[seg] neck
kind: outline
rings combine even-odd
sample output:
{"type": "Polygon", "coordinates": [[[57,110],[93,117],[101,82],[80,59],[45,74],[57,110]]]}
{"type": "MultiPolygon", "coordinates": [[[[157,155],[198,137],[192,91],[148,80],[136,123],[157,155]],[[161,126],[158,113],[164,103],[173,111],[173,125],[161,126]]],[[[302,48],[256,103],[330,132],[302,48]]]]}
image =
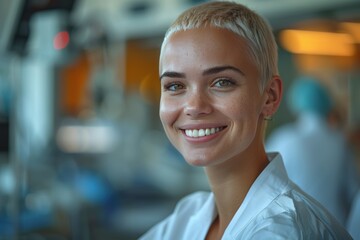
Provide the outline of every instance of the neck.
{"type": "Polygon", "coordinates": [[[228,161],[221,166],[217,166],[207,167],[206,170],[211,189],[214,194],[218,215],[218,219],[213,223],[216,225],[218,236],[222,236],[222,235],[237,211],[242,203],[251,186],[259,174],[261,173],[268,163],[267,157],[265,151],[258,151],[253,151],[249,154],[244,154],[228,161]]]}

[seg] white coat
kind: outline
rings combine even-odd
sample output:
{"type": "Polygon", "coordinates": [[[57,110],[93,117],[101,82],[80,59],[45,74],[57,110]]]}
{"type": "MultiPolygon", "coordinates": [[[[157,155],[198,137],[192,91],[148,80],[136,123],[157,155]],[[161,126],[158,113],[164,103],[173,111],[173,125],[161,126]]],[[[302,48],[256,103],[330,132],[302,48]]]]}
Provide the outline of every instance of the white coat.
{"type": "MultiPolygon", "coordinates": [[[[287,175],[280,155],[273,153],[267,155],[271,161],[265,169],[258,177],[251,187],[243,202],[226,229],[222,238],[223,240],[256,239],[262,240],[267,239],[342,239],[340,240],[352,239],[346,231],[325,209],[290,181],[287,175]]],[[[216,217],[217,213],[213,194],[206,192],[197,192],[186,197],[179,202],[172,214],[153,228],[139,239],[144,240],[187,240],[191,239],[200,240],[205,239],[206,235],[211,224],[216,217]]]]}
{"type": "Polygon", "coordinates": [[[273,132],[266,141],[266,151],[277,151],[281,153],[288,176],[295,183],[303,190],[312,196],[331,212],[344,227],[345,227],[351,204],[359,187],[359,178],[355,161],[351,161],[351,154],[341,133],[330,127],[322,117],[312,113],[302,113],[296,123],[283,126],[273,132]]]}
{"type": "Polygon", "coordinates": [[[360,190],[359,190],[356,197],[355,198],[352,205],[352,209],[350,212],[350,214],[347,223],[347,229],[353,238],[355,240],[360,240],[360,190]]]}

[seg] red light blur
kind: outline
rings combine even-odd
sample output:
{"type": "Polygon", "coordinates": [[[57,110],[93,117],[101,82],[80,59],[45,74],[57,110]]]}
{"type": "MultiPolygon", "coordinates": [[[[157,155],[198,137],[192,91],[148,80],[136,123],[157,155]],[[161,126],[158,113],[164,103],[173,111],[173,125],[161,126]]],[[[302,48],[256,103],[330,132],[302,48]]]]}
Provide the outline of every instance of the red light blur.
{"type": "Polygon", "coordinates": [[[66,48],[69,43],[70,40],[69,33],[65,31],[64,31],[57,33],[55,37],[54,38],[53,45],[55,49],[60,50],[66,48]]]}

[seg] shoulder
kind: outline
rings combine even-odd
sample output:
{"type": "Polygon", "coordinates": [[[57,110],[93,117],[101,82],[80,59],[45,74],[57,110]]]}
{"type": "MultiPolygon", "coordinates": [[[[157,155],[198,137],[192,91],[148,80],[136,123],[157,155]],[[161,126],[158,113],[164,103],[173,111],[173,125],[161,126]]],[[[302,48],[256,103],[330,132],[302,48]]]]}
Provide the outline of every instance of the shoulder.
{"type": "Polygon", "coordinates": [[[232,225],[228,232],[230,239],[289,239],[289,235],[293,239],[352,239],[344,228],[330,215],[328,211],[291,181],[287,176],[280,157],[275,157],[265,170],[261,174],[255,182],[250,190],[252,194],[243,203],[245,207],[236,215],[232,225]]]}
{"type": "Polygon", "coordinates": [[[292,190],[281,195],[272,202],[249,223],[244,232],[247,235],[245,239],[266,239],[271,237],[271,239],[288,239],[289,235],[294,239],[351,239],[350,235],[347,232],[335,219],[329,212],[317,202],[299,189],[293,188],[292,190]]]}
{"type": "Polygon", "coordinates": [[[179,200],[179,201],[176,208],[181,208],[187,206],[191,206],[191,208],[195,208],[196,209],[201,207],[202,205],[203,207],[203,203],[207,201],[211,194],[211,192],[199,191],[197,192],[195,192],[188,195],[179,200]]]}
{"type": "Polygon", "coordinates": [[[190,218],[191,216],[196,214],[200,209],[204,207],[205,202],[207,202],[211,196],[211,192],[204,192],[200,191],[198,192],[192,193],[184,197],[178,201],[173,212],[170,217],[173,217],[172,221],[173,221],[177,219],[177,221],[181,220],[181,221],[185,219],[186,218],[190,218]]]}
{"type": "Polygon", "coordinates": [[[183,239],[183,236],[186,235],[186,231],[189,227],[190,220],[194,215],[198,214],[200,210],[204,207],[205,203],[211,198],[211,192],[196,192],[182,198],[177,204],[172,214],[152,228],[140,238],[141,240],[152,239],[183,239]]]}

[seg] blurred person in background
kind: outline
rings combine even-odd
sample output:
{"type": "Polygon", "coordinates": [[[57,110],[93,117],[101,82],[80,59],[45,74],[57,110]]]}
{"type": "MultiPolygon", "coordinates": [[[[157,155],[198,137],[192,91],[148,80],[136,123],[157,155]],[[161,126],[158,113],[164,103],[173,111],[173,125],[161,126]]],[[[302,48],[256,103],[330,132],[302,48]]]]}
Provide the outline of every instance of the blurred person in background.
{"type": "Polygon", "coordinates": [[[267,120],[275,113],[280,103],[282,94],[282,82],[278,74],[277,63],[277,48],[271,29],[264,19],[254,12],[242,5],[230,2],[209,2],[194,7],[184,12],[175,22],[166,33],[160,55],[160,67],[161,95],[159,112],[161,121],[168,138],[191,166],[204,167],[212,192],[197,192],[184,197],[177,205],[173,213],[142,236],[141,240],[154,239],[316,239],[352,239],[345,229],[319,204],[290,181],[284,168],[281,156],[277,153],[266,154],[264,144],[264,135],[267,120]]]}
{"type": "Polygon", "coordinates": [[[294,80],[293,85],[289,88],[288,103],[288,107],[295,115],[297,119],[295,122],[282,126],[274,131],[267,139],[266,144],[267,151],[279,151],[283,157],[285,166],[289,176],[297,185],[312,196],[322,204],[336,217],[339,222],[345,227],[353,199],[359,186],[359,177],[354,158],[345,136],[340,130],[334,126],[329,124],[328,117],[329,117],[334,105],[330,95],[326,88],[321,84],[319,80],[309,76],[300,76],[294,80]]]}

